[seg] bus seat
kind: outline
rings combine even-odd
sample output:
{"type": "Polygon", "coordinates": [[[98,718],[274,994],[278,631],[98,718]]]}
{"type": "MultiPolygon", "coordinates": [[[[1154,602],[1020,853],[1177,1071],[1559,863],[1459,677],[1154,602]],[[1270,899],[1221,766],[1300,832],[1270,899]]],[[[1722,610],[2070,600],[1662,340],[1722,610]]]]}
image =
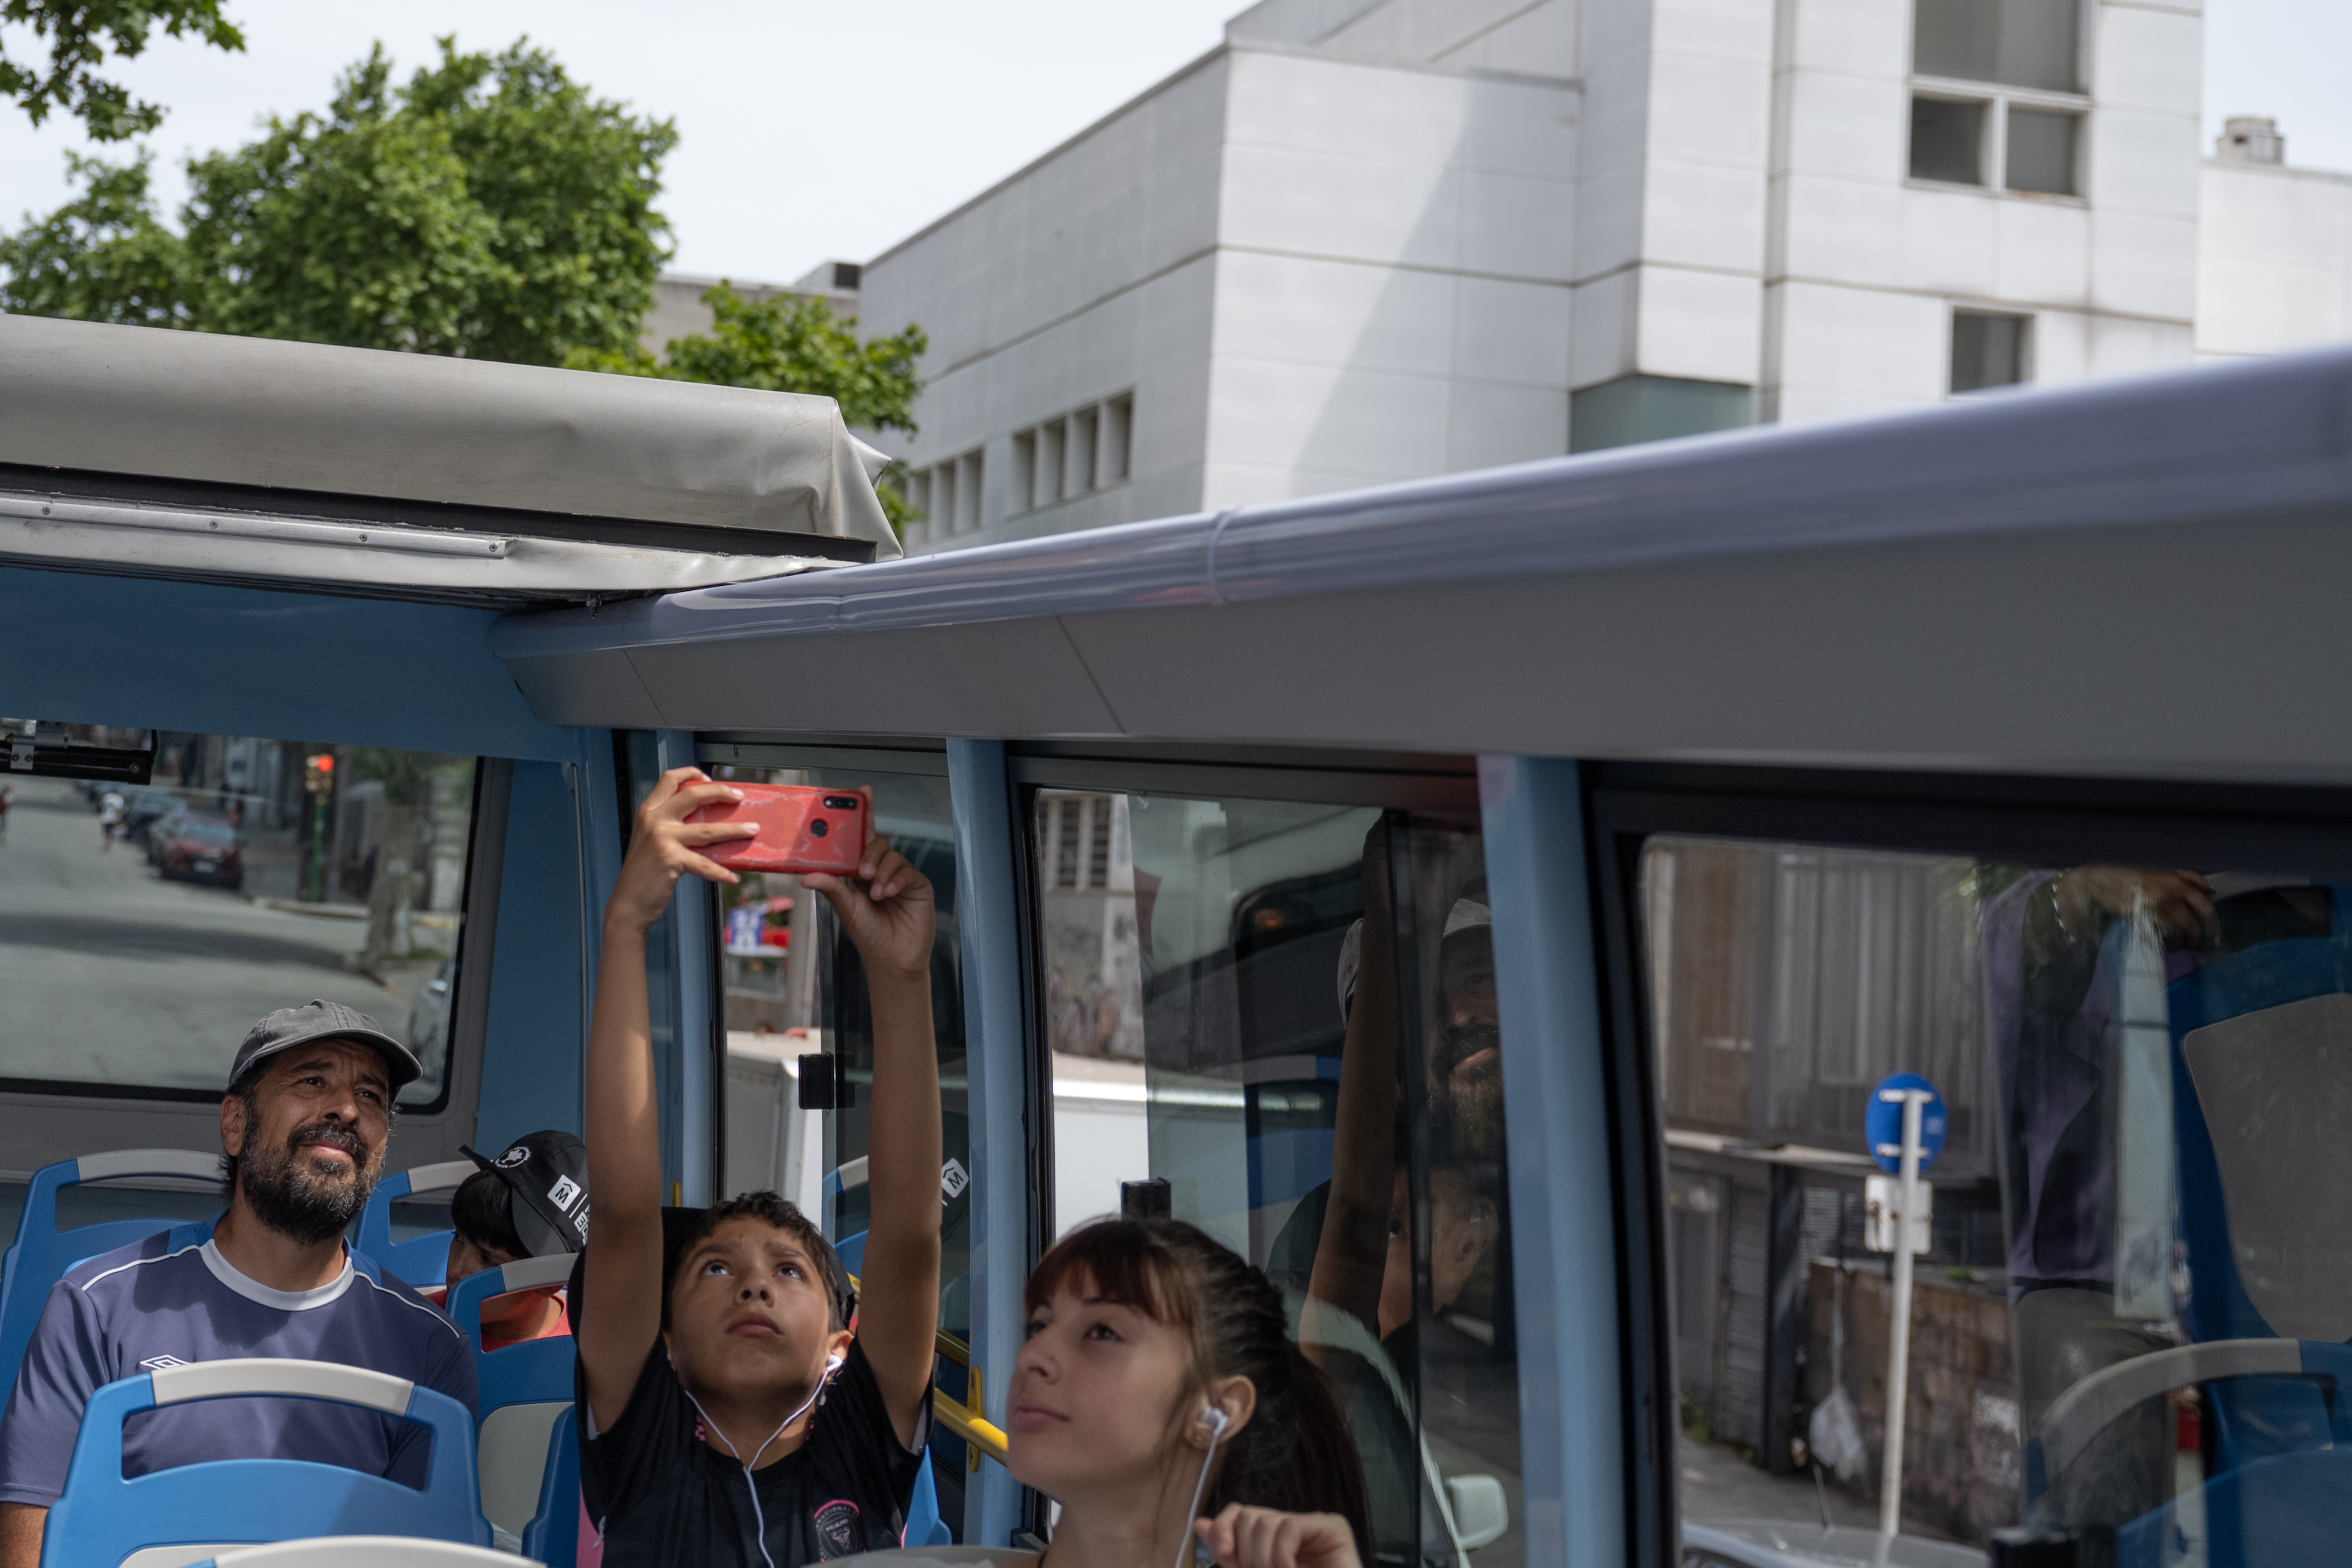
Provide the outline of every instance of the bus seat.
{"type": "Polygon", "coordinates": [[[867,1232],[861,1231],[835,1243],[835,1249],[845,1271],[853,1277],[862,1274],[862,1258],[867,1232]]]}
{"type": "MultiPolygon", "coordinates": [[[[2345,1549],[2340,1500],[2352,1489],[2352,1452],[2337,1448],[2305,1450],[2257,1458],[2218,1474],[2199,1489],[2206,1568],[2268,1568],[2272,1564],[2337,1562],[2345,1549]]],[[[2112,1560],[2116,1568],[2173,1568],[2184,1560],[2179,1542],[2187,1536],[2179,1515],[2182,1500],[2177,1499],[2118,1529],[2112,1560]]]]}
{"type": "Polygon", "coordinates": [[[575,1409],[568,1404],[559,1411],[547,1440],[544,1468],[532,1520],[521,1532],[522,1555],[555,1568],[572,1568],[577,1559],[580,1524],[584,1513],[581,1489],[575,1409]]]}
{"type": "Polygon", "coordinates": [[[227,1545],[282,1541],[332,1531],[406,1535],[486,1547],[491,1536],[479,1510],[471,1424],[464,1406],[443,1394],[384,1373],[339,1364],[276,1358],[215,1361],[159,1370],[106,1384],[90,1396],[79,1427],[63,1493],[47,1514],[41,1559],[42,1568],[167,1568],[203,1560],[227,1545]],[[208,1461],[125,1479],[121,1471],[123,1426],[129,1415],[192,1400],[255,1394],[313,1398],[357,1405],[425,1424],[433,1430],[427,1482],[423,1490],[331,1464],[284,1458],[208,1461]]]}
{"type": "Polygon", "coordinates": [[[910,1548],[950,1544],[952,1539],[951,1531],[940,1514],[932,1456],[928,1444],[912,1485],[901,1545],[910,1548]]]}
{"type": "MultiPolygon", "coordinates": [[[[2352,1035],[2352,889],[2329,888],[2330,933],[2256,942],[2176,980],[2166,990],[2172,1057],[2179,1234],[2192,1289],[2182,1313],[2192,1339],[2201,1342],[2267,1337],[2341,1343],[2352,1331],[2352,1184],[2331,1178],[2337,1129],[2313,1121],[2312,1110],[2336,1103],[2336,1091],[2352,1087],[2352,1062],[2341,1047],[2352,1035]]],[[[2210,1403],[2221,1467],[2329,1445],[2334,1422],[2309,1382],[2259,1379],[2215,1388],[2210,1403]]]]}
{"type": "Polygon", "coordinates": [[[170,1217],[117,1219],[60,1232],[57,1225],[58,1194],[67,1185],[117,1177],[160,1175],[218,1182],[219,1156],[184,1150],[142,1149],[95,1153],[47,1165],[35,1173],[28,1190],[16,1241],[0,1260],[0,1390],[13,1387],[16,1371],[53,1285],[81,1260],[131,1244],[185,1221],[170,1217]]]}
{"type": "Polygon", "coordinates": [[[473,1546],[394,1536],[322,1537],[232,1549],[191,1568],[513,1568],[513,1556],[473,1546]]]}
{"type": "MultiPolygon", "coordinates": [[[[475,1274],[460,1281],[449,1293],[448,1316],[474,1344],[478,1386],[478,1461],[483,1512],[492,1524],[522,1540],[543,1521],[541,1493],[558,1420],[572,1409],[575,1348],[569,1334],[530,1341],[488,1352],[483,1345],[480,1313],[484,1300],[512,1290],[567,1283],[575,1263],[575,1256],[568,1253],[520,1260],[475,1274]]],[[[576,1500],[564,1504],[567,1518],[576,1500]]]]}
{"type": "Polygon", "coordinates": [[[384,1177],[378,1184],[361,1215],[356,1247],[408,1285],[421,1289],[445,1283],[451,1231],[444,1229],[395,1245],[391,1235],[391,1205],[399,1199],[425,1193],[455,1189],[480,1169],[469,1161],[454,1161],[417,1167],[384,1177]]]}

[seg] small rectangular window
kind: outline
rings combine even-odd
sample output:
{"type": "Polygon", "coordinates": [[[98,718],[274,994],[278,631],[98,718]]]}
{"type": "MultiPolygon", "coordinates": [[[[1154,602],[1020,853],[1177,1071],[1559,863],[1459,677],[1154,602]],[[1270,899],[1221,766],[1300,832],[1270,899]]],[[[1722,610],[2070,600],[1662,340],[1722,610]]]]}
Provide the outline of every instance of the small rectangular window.
{"type": "Polygon", "coordinates": [[[1058,420],[1039,427],[1035,447],[1034,505],[1040,507],[1051,505],[1062,499],[1066,431],[1066,422],[1058,420]]]}
{"type": "Polygon", "coordinates": [[[1108,485],[1122,482],[1129,477],[1134,400],[1130,394],[1108,400],[1103,406],[1102,455],[1098,468],[1098,483],[1108,485]]]}
{"type": "Polygon", "coordinates": [[[2068,195],[2076,195],[2076,144],[2081,115],[2011,105],[2009,110],[2005,180],[2010,190],[2068,195]]]}
{"type": "Polygon", "coordinates": [[[2019,316],[1970,311],[1955,311],[1952,321],[1950,391],[1959,394],[2024,382],[2028,319],[2019,316]]]}
{"type": "Polygon", "coordinates": [[[1967,184],[1982,184],[1982,146],[1986,104],[1915,96],[1912,104],[1909,170],[1911,178],[1967,184]]]}
{"type": "Polygon", "coordinates": [[[956,527],[956,463],[951,459],[936,466],[930,472],[931,477],[928,489],[929,529],[933,537],[940,537],[953,532],[956,527]]]}
{"type": "Polygon", "coordinates": [[[1094,796],[1089,801],[1089,842],[1087,886],[1093,889],[1108,888],[1111,851],[1112,805],[1108,796],[1094,796]]]}
{"type": "Polygon", "coordinates": [[[1916,0],[1913,70],[1918,74],[2069,92],[2080,90],[2078,0],[1916,0]]]}
{"type": "Polygon", "coordinates": [[[1035,476],[1037,432],[1034,429],[1017,434],[1013,438],[1013,493],[1009,499],[1009,510],[1024,511],[1035,506],[1035,476]]]}
{"type": "Polygon", "coordinates": [[[1066,494],[1077,495],[1093,489],[1096,481],[1096,446],[1098,426],[1097,410],[1090,408],[1071,415],[1069,421],[1066,494]]]}
{"type": "Polygon", "coordinates": [[[959,470],[956,499],[956,530],[965,531],[980,527],[982,490],[983,454],[976,449],[958,460],[959,470]]]}

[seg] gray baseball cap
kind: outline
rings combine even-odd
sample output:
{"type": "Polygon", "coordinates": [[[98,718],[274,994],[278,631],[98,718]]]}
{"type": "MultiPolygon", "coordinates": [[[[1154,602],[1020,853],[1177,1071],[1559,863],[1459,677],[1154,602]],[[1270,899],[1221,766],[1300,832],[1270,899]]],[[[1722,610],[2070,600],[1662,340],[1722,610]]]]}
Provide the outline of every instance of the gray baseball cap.
{"type": "Polygon", "coordinates": [[[383,1057],[394,1093],[423,1075],[421,1064],[407,1046],[386,1032],[375,1019],[341,1005],[316,999],[303,1005],[278,1010],[264,1016],[252,1026],[236,1053],[228,1082],[232,1090],[267,1058],[299,1046],[325,1039],[340,1039],[372,1047],[383,1057]]]}

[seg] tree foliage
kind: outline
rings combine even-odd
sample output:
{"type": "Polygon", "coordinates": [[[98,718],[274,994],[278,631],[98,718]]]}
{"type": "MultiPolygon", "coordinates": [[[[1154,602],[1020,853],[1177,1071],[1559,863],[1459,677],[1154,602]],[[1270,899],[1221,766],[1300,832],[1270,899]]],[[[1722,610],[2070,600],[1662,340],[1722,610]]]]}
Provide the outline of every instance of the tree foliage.
{"type": "Polygon", "coordinates": [[[551,56],[521,41],[498,55],[462,54],[445,37],[438,61],[397,88],[381,46],[341,78],[327,112],[271,120],[257,142],[189,161],[190,191],[176,236],[155,216],[144,159],[128,167],[75,159],[79,195],[64,207],[0,241],[0,310],[545,364],[633,344],[666,250],[667,221],[654,209],[661,162],[677,140],[668,122],[638,120],[572,82],[551,56]]]}
{"type": "MultiPolygon", "coordinates": [[[[747,300],[724,280],[701,297],[714,313],[711,331],[670,340],[659,360],[635,342],[617,351],[575,353],[569,363],[575,367],[708,384],[824,395],[835,399],[847,424],[857,428],[916,430],[912,406],[921,385],[916,364],[928,347],[927,335],[914,324],[897,334],[858,341],[856,317],[837,316],[823,298],[782,294],[758,300],[747,300]]],[[[918,518],[904,501],[894,473],[887,472],[878,491],[895,528],[918,518]]]]}
{"type": "Polygon", "coordinates": [[[240,51],[246,47],[242,32],[220,15],[220,0],[0,0],[0,24],[28,29],[33,39],[47,46],[45,67],[9,58],[4,38],[0,38],[0,93],[13,100],[37,126],[57,109],[80,120],[93,140],[113,142],[157,129],[164,107],[133,99],[126,89],[98,75],[109,53],[122,59],[140,55],[157,28],[173,37],[190,37],[226,51],[240,51]]]}

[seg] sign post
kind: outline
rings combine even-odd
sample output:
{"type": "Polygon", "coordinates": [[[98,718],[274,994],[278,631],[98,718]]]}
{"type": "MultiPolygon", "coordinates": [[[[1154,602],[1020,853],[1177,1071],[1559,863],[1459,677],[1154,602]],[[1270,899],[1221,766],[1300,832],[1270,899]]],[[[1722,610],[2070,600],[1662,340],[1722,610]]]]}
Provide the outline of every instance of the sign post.
{"type": "Polygon", "coordinates": [[[1893,1294],[1877,1558],[1884,1564],[1899,1531],[1907,1382],[1907,1367],[1915,1254],[1927,1248],[1920,1172],[1940,1153],[1948,1124],[1943,1104],[1932,1085],[1916,1074],[1896,1074],[1883,1081],[1873,1093],[1864,1128],[1874,1159],[1898,1174],[1895,1223],[1893,1228],[1893,1294]]]}

